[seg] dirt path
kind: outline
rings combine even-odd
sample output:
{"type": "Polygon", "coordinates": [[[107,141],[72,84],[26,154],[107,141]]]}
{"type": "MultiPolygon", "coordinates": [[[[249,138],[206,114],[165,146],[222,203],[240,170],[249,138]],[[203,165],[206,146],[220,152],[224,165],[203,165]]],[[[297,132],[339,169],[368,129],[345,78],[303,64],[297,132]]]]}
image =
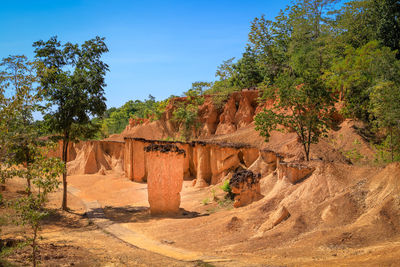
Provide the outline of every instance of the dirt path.
{"type": "MultiPolygon", "coordinates": [[[[149,215],[148,209],[146,184],[133,183],[125,178],[116,176],[110,173],[106,175],[92,175],[70,176],[69,180],[72,187],[79,188],[80,192],[75,192],[76,195],[88,202],[96,201],[96,208],[101,207],[105,217],[112,226],[106,230],[123,239],[145,249],[182,260],[210,259],[230,259],[232,262],[219,262],[211,264],[221,266],[273,266],[350,266],[355,265],[378,266],[396,266],[397,261],[400,257],[400,243],[392,239],[387,242],[366,246],[361,243],[351,247],[326,248],[322,246],[315,246],[316,240],[332,238],[318,229],[303,236],[302,246],[282,241],[278,234],[275,239],[259,239],[249,240],[246,235],[247,228],[242,225],[247,222],[251,228],[252,220],[261,220],[253,215],[260,214],[259,210],[265,203],[266,199],[244,208],[231,210],[218,207],[212,199],[214,195],[221,200],[222,196],[219,192],[219,186],[200,189],[193,188],[189,181],[185,182],[181,195],[182,199],[181,206],[183,210],[183,214],[174,218],[153,217],[149,215]],[[239,225],[230,224],[235,216],[239,225]],[[283,243],[274,247],[273,240],[283,243]],[[272,248],[265,248],[265,243],[269,243],[272,248]],[[205,199],[211,203],[204,205],[205,199]],[[168,251],[161,251],[164,247],[168,251]],[[182,253],[173,255],[177,251],[182,253]],[[306,250],[304,244],[308,245],[306,250]]],[[[331,231],[330,236],[338,235],[331,231]]],[[[339,227],[338,231],[346,230],[339,227]]]]}
{"type": "MultiPolygon", "coordinates": [[[[39,242],[40,266],[141,266],[203,266],[201,262],[185,262],[177,260],[144,250],[131,245],[117,238],[91,222],[91,221],[85,213],[85,207],[79,198],[69,193],[68,197],[70,212],[62,212],[58,209],[54,210],[49,218],[44,222],[43,229],[40,234],[41,238],[39,242]]],[[[6,257],[9,262],[24,266],[29,264],[29,259],[30,247],[25,247],[16,250],[6,257]]],[[[10,238],[20,240],[29,234],[29,230],[14,226],[11,224],[2,227],[2,239],[10,238]]],[[[23,188],[22,180],[14,179],[7,182],[7,191],[2,193],[8,199],[18,196],[23,188]]],[[[59,208],[61,201],[61,191],[52,195],[49,208],[59,208]]],[[[0,208],[0,214],[7,214],[9,211],[0,208]]]]}
{"type": "MultiPolygon", "coordinates": [[[[227,259],[211,257],[208,257],[198,252],[194,252],[167,245],[155,240],[151,239],[124,226],[124,224],[113,222],[106,217],[100,204],[96,201],[89,202],[84,199],[81,199],[85,207],[86,213],[89,219],[102,229],[119,239],[136,247],[168,257],[177,260],[190,262],[201,261],[210,263],[213,262],[227,262],[231,260],[227,259]]],[[[70,186],[68,192],[76,196],[79,195],[80,191],[70,186]]]]}
{"type": "MultiPolygon", "coordinates": [[[[72,210],[68,213],[59,211],[62,193],[58,192],[52,195],[49,207],[54,212],[45,223],[41,233],[40,248],[41,266],[228,266],[397,266],[400,258],[400,239],[394,235],[379,242],[367,244],[361,239],[346,243],[339,231],[349,231],[343,226],[337,227],[335,231],[328,231],[323,228],[297,235],[298,240],[288,241],[285,230],[291,223],[284,223],[281,231],[276,230],[272,236],[259,239],[251,239],[252,227],[266,218],[261,217],[271,201],[268,197],[244,208],[234,209],[219,206],[218,202],[224,199],[218,185],[202,189],[192,188],[190,181],[184,182],[182,193],[182,214],[174,217],[155,217],[150,215],[148,209],[146,184],[134,183],[121,176],[111,173],[105,175],[84,175],[68,177],[69,184],[68,205],[72,210]],[[229,259],[232,261],[212,261],[216,259],[229,259]],[[329,243],[324,243],[319,240],[333,240],[329,243]]],[[[14,197],[21,193],[23,187],[22,180],[14,179],[7,182],[7,190],[3,192],[6,199],[14,197]]],[[[30,231],[10,225],[2,228],[2,238],[20,238],[30,231]]],[[[20,265],[28,264],[29,247],[25,247],[8,256],[9,260],[20,265]]],[[[274,180],[265,180],[264,188],[268,183],[281,185],[274,180]]],[[[5,209],[0,207],[0,213],[7,214],[5,209]]],[[[292,220],[297,223],[302,221],[292,220]]]]}

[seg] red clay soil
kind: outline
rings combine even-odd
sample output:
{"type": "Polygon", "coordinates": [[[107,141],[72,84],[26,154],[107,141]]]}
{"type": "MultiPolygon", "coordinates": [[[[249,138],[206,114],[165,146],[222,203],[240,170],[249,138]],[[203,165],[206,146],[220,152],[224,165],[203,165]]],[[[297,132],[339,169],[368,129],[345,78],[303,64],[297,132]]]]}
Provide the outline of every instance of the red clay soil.
{"type": "Polygon", "coordinates": [[[190,181],[185,181],[181,195],[181,214],[169,217],[153,217],[149,214],[145,184],[131,182],[121,177],[90,175],[69,177],[70,184],[81,190],[80,197],[88,199],[97,199],[105,209],[106,216],[152,239],[167,242],[179,248],[206,253],[211,256],[226,257],[245,264],[303,265],[320,264],[368,264],[372,266],[397,262],[400,255],[400,180],[400,164],[391,164],[384,168],[359,166],[352,166],[340,163],[329,163],[313,162],[316,169],[311,176],[299,183],[293,184],[273,173],[261,179],[261,193],[264,197],[260,200],[244,207],[234,209],[231,202],[224,199],[224,194],[218,185],[205,188],[194,188],[190,181]]]}
{"type": "MultiPolygon", "coordinates": [[[[125,243],[114,237],[104,232],[95,225],[91,223],[85,214],[85,209],[80,199],[68,193],[68,205],[71,212],[63,212],[59,210],[62,195],[61,190],[51,195],[48,207],[52,214],[45,220],[39,233],[40,237],[39,241],[39,266],[46,266],[50,267],[59,266],[174,266],[200,266],[196,263],[192,263],[182,262],[137,248],[125,243]]],[[[11,222],[13,212],[4,206],[0,206],[0,216],[7,215],[8,220],[1,228],[1,239],[5,239],[15,242],[24,241],[24,237],[29,237],[30,231],[28,227],[16,226],[11,222]]],[[[15,248],[8,254],[3,254],[0,260],[0,265],[5,264],[3,260],[15,264],[14,266],[30,266],[30,254],[31,250],[30,246],[24,246],[21,248],[15,248]]],[[[2,192],[4,199],[9,200],[22,195],[25,183],[22,179],[14,178],[7,181],[5,185],[6,189],[2,192]]]]}
{"type": "MultiPolygon", "coordinates": [[[[317,264],[364,264],[377,265],[397,262],[400,255],[400,168],[400,164],[392,164],[385,167],[373,167],[368,164],[374,156],[373,151],[365,140],[358,134],[356,122],[347,120],[311,148],[311,163],[305,163],[305,168],[313,171],[307,176],[294,180],[277,172],[269,173],[260,180],[262,199],[244,207],[234,209],[230,200],[225,199],[219,184],[203,188],[193,187],[192,181],[185,181],[181,195],[181,205],[182,211],[179,215],[163,218],[150,216],[148,208],[146,184],[131,182],[119,174],[114,175],[112,171],[102,176],[97,175],[69,176],[70,184],[81,190],[80,197],[89,200],[98,200],[111,220],[122,222],[128,227],[152,239],[166,242],[180,248],[205,253],[212,256],[232,258],[244,264],[308,265],[317,264]],[[127,217],[124,207],[135,211],[127,217]],[[357,165],[349,165],[350,160],[357,165]],[[361,159],[358,154],[366,156],[361,159]]],[[[295,133],[273,132],[267,144],[254,129],[254,125],[250,124],[233,133],[211,137],[208,141],[232,143],[242,143],[274,151],[284,156],[285,161],[296,162],[304,160],[303,151],[295,133]]],[[[213,173],[208,173],[204,179],[210,180],[213,173]]]]}

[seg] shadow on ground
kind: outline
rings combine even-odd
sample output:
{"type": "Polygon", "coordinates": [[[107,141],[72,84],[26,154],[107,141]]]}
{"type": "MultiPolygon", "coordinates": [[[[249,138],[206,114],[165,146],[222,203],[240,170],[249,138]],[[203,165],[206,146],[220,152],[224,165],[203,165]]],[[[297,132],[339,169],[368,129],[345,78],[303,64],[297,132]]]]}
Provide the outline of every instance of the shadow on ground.
{"type": "Polygon", "coordinates": [[[151,215],[149,207],[133,206],[113,207],[115,206],[107,206],[103,208],[104,215],[101,214],[100,211],[96,212],[96,209],[91,211],[93,212],[92,216],[99,218],[105,218],[101,216],[103,216],[110,220],[117,223],[124,223],[145,222],[150,221],[156,219],[164,218],[183,219],[194,218],[204,216],[208,216],[208,214],[201,214],[197,212],[187,211],[183,209],[180,209],[180,213],[176,215],[151,215]]]}
{"type": "Polygon", "coordinates": [[[69,228],[74,229],[80,229],[80,228],[84,229],[85,226],[87,226],[86,222],[81,220],[84,218],[84,214],[76,213],[71,211],[69,212],[62,211],[58,209],[52,209],[50,210],[49,211],[49,215],[43,220],[43,224],[46,225],[52,225],[56,226],[69,228]]]}

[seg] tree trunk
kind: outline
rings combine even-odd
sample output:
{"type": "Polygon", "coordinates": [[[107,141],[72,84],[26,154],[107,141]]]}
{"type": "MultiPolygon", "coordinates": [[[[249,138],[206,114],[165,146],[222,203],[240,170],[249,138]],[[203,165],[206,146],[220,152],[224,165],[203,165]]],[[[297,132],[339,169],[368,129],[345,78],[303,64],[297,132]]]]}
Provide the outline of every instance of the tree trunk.
{"type": "Polygon", "coordinates": [[[306,158],[306,161],[309,161],[309,149],[307,149],[307,145],[304,141],[303,144],[303,146],[306,158]]]}
{"type": "Polygon", "coordinates": [[[393,132],[392,128],[390,128],[390,141],[391,157],[391,162],[394,162],[394,158],[393,145],[393,135],[392,131],[393,132]]]}
{"type": "MultiPolygon", "coordinates": [[[[25,152],[26,166],[27,170],[29,168],[30,160],[30,156],[29,149],[27,144],[25,144],[26,151],[25,152]]],[[[28,175],[27,180],[28,196],[32,195],[31,194],[31,179],[28,175]]]]}
{"type": "Polygon", "coordinates": [[[27,180],[28,196],[32,195],[31,194],[31,180],[28,176],[27,180]]]}
{"type": "Polygon", "coordinates": [[[66,211],[68,210],[67,205],[67,162],[68,148],[68,144],[69,142],[67,138],[66,137],[63,141],[62,162],[63,161],[65,165],[63,175],[63,196],[62,205],[62,209],[66,211]]]}
{"type": "Polygon", "coordinates": [[[33,236],[34,234],[32,241],[32,263],[34,267],[38,266],[37,265],[36,257],[37,249],[37,245],[36,241],[37,237],[38,225],[35,225],[33,228],[33,236]]]}

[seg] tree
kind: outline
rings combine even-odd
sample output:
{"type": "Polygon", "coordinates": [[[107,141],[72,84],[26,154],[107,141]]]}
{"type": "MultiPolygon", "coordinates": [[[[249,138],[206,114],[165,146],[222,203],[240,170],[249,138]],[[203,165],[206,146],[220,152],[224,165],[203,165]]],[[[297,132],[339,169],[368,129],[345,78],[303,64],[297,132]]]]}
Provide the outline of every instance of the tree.
{"type": "Polygon", "coordinates": [[[287,57],[286,53],[288,48],[289,41],[291,36],[292,28],[291,22],[288,18],[289,7],[284,10],[281,10],[279,14],[274,21],[267,20],[263,15],[254,19],[251,24],[251,29],[248,35],[248,41],[246,49],[246,53],[252,54],[256,62],[255,63],[262,80],[266,83],[274,83],[279,74],[287,64],[287,57]]]}
{"type": "Polygon", "coordinates": [[[375,25],[376,25],[372,10],[371,0],[357,0],[355,1],[351,1],[344,3],[341,9],[337,11],[337,22],[336,29],[338,33],[339,42],[345,45],[349,45],[354,48],[358,48],[375,39],[376,29],[375,25]]]}
{"type": "Polygon", "coordinates": [[[254,54],[250,49],[246,49],[246,51],[241,59],[237,63],[233,65],[233,69],[236,71],[232,78],[232,83],[240,88],[249,88],[254,87],[263,81],[263,78],[257,64],[257,60],[254,54]]]}
{"type": "Polygon", "coordinates": [[[400,131],[400,85],[389,81],[378,83],[373,89],[371,93],[371,112],[376,118],[375,122],[378,127],[387,131],[388,142],[389,144],[390,156],[392,163],[395,159],[395,152],[400,152],[400,145],[399,141],[400,131]]]}
{"type": "Polygon", "coordinates": [[[292,80],[287,76],[288,85],[284,87],[270,89],[270,96],[276,101],[272,109],[265,109],[256,115],[255,120],[256,130],[259,131],[261,136],[265,137],[265,141],[268,143],[271,131],[276,130],[280,130],[279,125],[283,126],[287,129],[292,130],[297,134],[299,142],[302,144],[305,154],[306,161],[310,161],[310,152],[311,144],[317,143],[320,136],[330,127],[330,121],[329,116],[333,108],[330,96],[324,92],[320,93],[309,84],[305,84],[297,85],[301,80],[292,80]]]}
{"type": "Polygon", "coordinates": [[[58,159],[52,158],[48,158],[44,142],[40,142],[38,138],[38,132],[36,126],[33,122],[33,117],[32,113],[37,109],[37,103],[40,99],[40,88],[36,86],[35,65],[24,56],[10,56],[2,60],[0,64],[0,138],[1,160],[0,176],[3,183],[5,178],[11,178],[15,176],[26,179],[27,183],[26,190],[28,194],[13,203],[17,214],[17,223],[26,224],[30,225],[32,232],[32,238],[30,238],[32,249],[32,262],[35,267],[37,263],[37,240],[41,220],[48,214],[44,209],[48,193],[54,191],[58,184],[58,177],[64,167],[63,163],[58,159]]]}
{"type": "MultiPolygon", "coordinates": [[[[397,0],[372,0],[372,13],[375,20],[376,35],[376,39],[380,41],[384,46],[389,47],[394,51],[395,50],[400,51],[400,2],[397,0]]],[[[397,58],[400,59],[400,54],[397,52],[397,58]]]]}
{"type": "MultiPolygon", "coordinates": [[[[38,110],[38,103],[40,100],[40,89],[37,85],[37,79],[35,75],[35,66],[34,62],[30,62],[25,56],[10,56],[3,59],[0,65],[3,69],[0,73],[1,77],[1,85],[11,96],[7,102],[12,108],[12,112],[11,116],[7,122],[7,159],[10,164],[25,164],[27,168],[33,161],[36,156],[31,145],[40,143],[38,136],[37,126],[33,123],[33,112],[38,110]]],[[[26,176],[28,195],[31,188],[30,183],[31,177],[26,176]]]]}
{"type": "Polygon", "coordinates": [[[223,62],[220,66],[218,66],[215,76],[220,78],[218,79],[221,81],[227,80],[229,79],[233,76],[234,72],[233,66],[235,58],[234,57],[224,61],[223,62]]]}
{"type": "Polygon", "coordinates": [[[37,266],[37,249],[38,245],[37,241],[38,237],[38,232],[41,228],[41,222],[48,215],[48,211],[45,209],[45,205],[48,201],[48,194],[52,192],[57,188],[59,183],[58,178],[65,168],[64,164],[59,159],[47,157],[47,151],[34,145],[30,145],[30,150],[35,152],[35,159],[26,169],[18,170],[17,175],[20,177],[30,177],[34,186],[35,190],[32,190],[32,193],[16,200],[13,204],[13,206],[16,211],[17,218],[16,222],[17,224],[28,225],[32,231],[32,236],[30,239],[32,250],[32,260],[33,266],[37,266]]]}
{"type": "MultiPolygon", "coordinates": [[[[104,93],[105,81],[105,75],[108,70],[108,65],[104,63],[101,59],[102,54],[109,51],[103,39],[99,37],[86,41],[81,45],[69,43],[61,44],[55,36],[45,42],[41,40],[33,44],[36,59],[40,62],[38,74],[40,78],[40,82],[43,87],[43,97],[50,104],[44,117],[48,127],[62,139],[62,160],[67,163],[68,147],[69,143],[83,137],[88,138],[92,137],[99,128],[91,122],[91,117],[100,116],[105,112],[106,108],[104,93]]],[[[62,209],[67,210],[67,173],[65,168],[63,175],[63,194],[62,209]]]]}
{"type": "Polygon", "coordinates": [[[286,55],[288,60],[287,66],[282,69],[276,80],[275,87],[270,87],[265,97],[271,98],[275,101],[272,109],[261,112],[255,118],[256,130],[269,141],[270,132],[280,125],[295,131],[304,150],[306,161],[310,159],[309,155],[311,144],[318,142],[319,138],[330,125],[329,120],[329,115],[333,108],[333,100],[329,91],[324,84],[323,75],[325,70],[329,68],[330,56],[325,53],[326,41],[331,33],[327,14],[329,7],[334,1],[304,0],[291,7],[288,18],[293,26],[286,55]]]}
{"type": "Polygon", "coordinates": [[[345,103],[345,107],[343,111],[346,115],[358,118],[365,122],[369,122],[373,120],[371,112],[370,98],[371,92],[376,85],[383,81],[391,81],[395,82],[399,81],[399,64],[396,58],[396,51],[392,51],[387,47],[382,47],[377,40],[368,43],[356,49],[347,45],[343,58],[336,59],[329,70],[324,73],[324,78],[328,87],[340,94],[345,103]]]}
{"type": "Polygon", "coordinates": [[[211,88],[212,84],[213,83],[207,82],[202,81],[192,82],[192,87],[188,92],[192,91],[196,92],[197,95],[203,95],[205,91],[209,90],[211,88]]]}
{"type": "Polygon", "coordinates": [[[197,130],[200,125],[198,118],[198,114],[199,106],[204,103],[204,96],[202,96],[202,90],[196,90],[195,84],[192,88],[185,92],[184,91],[185,98],[180,101],[179,100],[174,102],[174,106],[173,115],[172,119],[177,123],[179,128],[181,131],[181,135],[185,141],[188,141],[196,130],[197,130]]]}
{"type": "MultiPolygon", "coordinates": [[[[355,48],[358,48],[374,40],[376,40],[384,46],[391,48],[394,51],[400,49],[400,2],[397,0],[358,0],[346,2],[338,13],[337,25],[337,29],[343,42],[355,48]]],[[[396,58],[400,59],[400,54],[398,53],[396,58]]]]}

